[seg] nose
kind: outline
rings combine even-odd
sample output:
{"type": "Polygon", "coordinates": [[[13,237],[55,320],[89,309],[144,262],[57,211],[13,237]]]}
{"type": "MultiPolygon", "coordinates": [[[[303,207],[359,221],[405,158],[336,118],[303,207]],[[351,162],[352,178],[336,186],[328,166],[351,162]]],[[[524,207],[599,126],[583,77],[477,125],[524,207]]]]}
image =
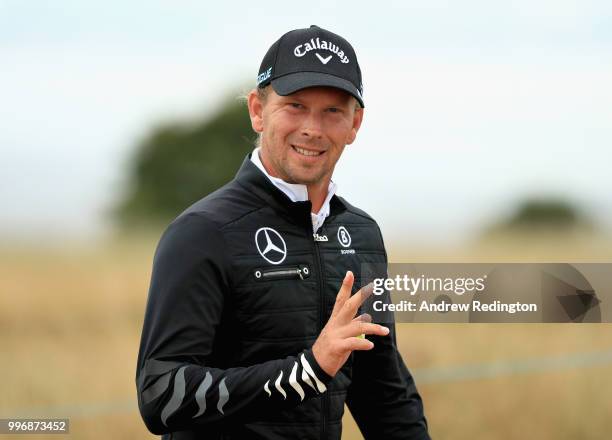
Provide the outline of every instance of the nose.
{"type": "Polygon", "coordinates": [[[301,128],[301,132],[302,136],[309,138],[317,139],[321,139],[323,134],[323,122],[321,116],[313,112],[309,112],[308,116],[304,120],[301,128]]]}

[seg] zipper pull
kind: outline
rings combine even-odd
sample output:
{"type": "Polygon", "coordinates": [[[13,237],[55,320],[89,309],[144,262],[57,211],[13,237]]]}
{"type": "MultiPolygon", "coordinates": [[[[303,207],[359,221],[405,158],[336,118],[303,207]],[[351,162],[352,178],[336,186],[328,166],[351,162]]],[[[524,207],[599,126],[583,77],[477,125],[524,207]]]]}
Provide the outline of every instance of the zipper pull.
{"type": "Polygon", "coordinates": [[[299,269],[298,267],[297,272],[301,280],[304,280],[304,276],[302,272],[302,269],[299,269]]]}

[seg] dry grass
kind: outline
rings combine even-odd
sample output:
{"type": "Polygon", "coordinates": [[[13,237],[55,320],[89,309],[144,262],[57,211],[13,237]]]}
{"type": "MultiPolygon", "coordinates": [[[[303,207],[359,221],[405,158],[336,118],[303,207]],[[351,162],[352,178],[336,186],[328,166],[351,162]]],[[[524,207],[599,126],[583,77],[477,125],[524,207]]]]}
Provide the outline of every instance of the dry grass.
{"type": "MultiPolygon", "coordinates": [[[[87,249],[33,251],[15,248],[0,250],[0,376],[3,380],[0,418],[24,415],[31,409],[38,416],[63,416],[71,418],[71,437],[82,439],[112,438],[119,439],[152,438],[141,422],[135,406],[135,364],[155,242],[150,239],[87,249]]],[[[439,439],[604,439],[612,429],[612,398],[612,365],[455,382],[425,384],[419,387],[424,400],[432,435],[439,439]]],[[[399,347],[409,367],[415,369],[509,360],[604,350],[612,348],[612,325],[602,324],[565,325],[435,324],[399,324],[399,347]]],[[[429,249],[398,246],[389,248],[392,261],[442,262],[451,261],[612,261],[612,247],[608,240],[574,237],[569,240],[503,240],[454,249],[429,249]]],[[[347,411],[344,439],[361,438],[347,411]]]]}

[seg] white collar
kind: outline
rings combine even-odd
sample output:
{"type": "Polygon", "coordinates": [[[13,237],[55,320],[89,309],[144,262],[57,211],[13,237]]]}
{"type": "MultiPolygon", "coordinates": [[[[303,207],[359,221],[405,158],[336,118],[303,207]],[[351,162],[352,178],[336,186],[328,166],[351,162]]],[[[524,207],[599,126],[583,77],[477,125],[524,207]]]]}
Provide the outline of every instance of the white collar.
{"type": "MultiPolygon", "coordinates": [[[[264,174],[267,178],[293,202],[304,201],[308,201],[308,193],[306,185],[289,183],[279,178],[271,176],[266,170],[259,156],[260,146],[253,151],[251,156],[251,160],[264,174]]],[[[313,232],[316,233],[330,213],[330,201],[337,189],[336,183],[330,180],[327,196],[323,204],[318,213],[311,213],[311,217],[313,225],[313,232]]]]}

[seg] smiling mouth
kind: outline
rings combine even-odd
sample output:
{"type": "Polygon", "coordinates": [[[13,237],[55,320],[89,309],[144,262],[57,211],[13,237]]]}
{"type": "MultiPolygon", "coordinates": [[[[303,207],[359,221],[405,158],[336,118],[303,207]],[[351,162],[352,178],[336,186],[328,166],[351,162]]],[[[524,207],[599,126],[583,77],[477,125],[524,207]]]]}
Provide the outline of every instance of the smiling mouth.
{"type": "Polygon", "coordinates": [[[317,151],[309,150],[299,147],[295,145],[290,146],[294,149],[293,150],[302,155],[307,156],[318,156],[322,155],[325,151],[317,151]]]}

